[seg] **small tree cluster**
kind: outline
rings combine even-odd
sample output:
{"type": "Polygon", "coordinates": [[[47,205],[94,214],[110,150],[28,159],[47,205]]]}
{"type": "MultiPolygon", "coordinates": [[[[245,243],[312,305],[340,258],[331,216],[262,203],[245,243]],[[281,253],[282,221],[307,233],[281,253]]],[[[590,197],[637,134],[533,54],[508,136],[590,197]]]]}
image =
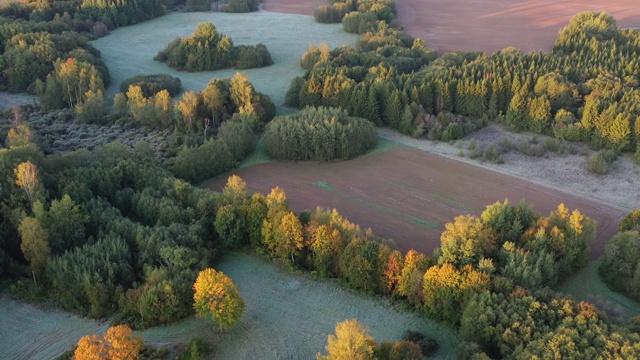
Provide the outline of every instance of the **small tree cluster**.
{"type": "Polygon", "coordinates": [[[201,23],[196,26],[196,30],[188,38],[178,38],[168,44],[166,48],[158,53],[154,59],[161,62],[166,62],[169,66],[180,70],[193,71],[207,71],[227,68],[235,66],[242,69],[267,66],[273,63],[270,53],[262,43],[254,47],[247,46],[235,47],[231,39],[226,35],[220,34],[212,23],[201,23]]]}
{"type": "Polygon", "coordinates": [[[313,108],[309,107],[294,115],[276,117],[267,127],[264,135],[265,149],[268,154],[275,158],[289,160],[306,160],[325,161],[349,159],[359,155],[374,147],[377,141],[377,135],[373,124],[367,120],[348,116],[347,112],[336,108],[313,108]]]}
{"type": "Polygon", "coordinates": [[[139,75],[123,80],[119,87],[119,91],[122,93],[126,93],[132,85],[139,86],[144,97],[148,98],[158,93],[162,90],[167,90],[170,96],[174,97],[182,91],[182,86],[180,78],[174,77],[167,74],[153,74],[151,75],[139,75]]]}
{"type": "Polygon", "coordinates": [[[338,323],[335,328],[335,335],[329,333],[326,349],[326,355],[317,354],[317,360],[339,360],[343,359],[366,360],[371,360],[375,359],[382,360],[420,360],[424,358],[420,346],[412,341],[385,342],[378,344],[369,333],[368,329],[361,324],[356,318],[338,323]]]}

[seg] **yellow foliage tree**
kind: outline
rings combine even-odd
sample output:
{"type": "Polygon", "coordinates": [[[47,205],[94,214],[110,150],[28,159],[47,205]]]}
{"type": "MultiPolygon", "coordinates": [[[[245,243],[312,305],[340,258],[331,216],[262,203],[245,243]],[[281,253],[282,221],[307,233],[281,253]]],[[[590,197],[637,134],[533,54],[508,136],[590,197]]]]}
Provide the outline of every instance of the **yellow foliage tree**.
{"type": "Polygon", "coordinates": [[[366,328],[356,319],[351,319],[337,324],[335,328],[335,335],[328,335],[328,343],[326,347],[326,355],[317,354],[317,360],[370,360],[374,359],[374,350],[377,345],[375,341],[366,328]]]}
{"type": "Polygon", "coordinates": [[[228,329],[236,324],[243,314],[245,305],[243,300],[240,296],[237,288],[231,279],[223,273],[210,268],[200,271],[194,286],[194,308],[198,316],[210,316],[215,324],[216,322],[222,329],[228,329]]]}
{"type": "Polygon", "coordinates": [[[101,338],[97,335],[89,335],[81,338],[74,353],[73,360],[100,360],[104,359],[117,360],[136,360],[144,345],[142,339],[139,337],[132,338],[132,329],[126,325],[118,325],[108,329],[103,338],[101,338]]]}
{"type": "Polygon", "coordinates": [[[21,222],[18,228],[22,241],[21,242],[21,249],[32,270],[33,277],[35,283],[35,275],[40,273],[44,268],[51,253],[47,237],[47,233],[36,218],[29,217],[25,217],[21,222]]]}
{"type": "Polygon", "coordinates": [[[27,196],[28,199],[31,206],[34,204],[40,184],[38,174],[38,170],[37,166],[29,161],[27,161],[20,164],[14,169],[14,173],[16,177],[16,184],[22,188],[27,196]]]}

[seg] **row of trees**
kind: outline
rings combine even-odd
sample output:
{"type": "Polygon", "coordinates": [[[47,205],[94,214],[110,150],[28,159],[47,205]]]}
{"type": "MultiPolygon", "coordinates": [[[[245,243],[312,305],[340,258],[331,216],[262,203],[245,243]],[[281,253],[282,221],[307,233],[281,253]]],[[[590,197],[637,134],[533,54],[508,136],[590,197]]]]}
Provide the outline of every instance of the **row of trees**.
{"type": "Polygon", "coordinates": [[[613,18],[605,13],[583,12],[573,17],[571,21],[559,34],[551,54],[534,53],[527,54],[510,47],[489,56],[479,52],[458,52],[445,54],[434,63],[424,62],[424,57],[407,50],[415,48],[405,34],[393,28],[381,26],[360,36],[357,49],[342,47],[329,51],[312,49],[303,58],[304,76],[293,80],[287,99],[291,106],[323,105],[338,106],[348,110],[350,114],[364,117],[376,123],[393,127],[409,134],[423,134],[418,129],[425,125],[417,118],[425,118],[425,114],[436,115],[443,111],[474,117],[485,116],[487,120],[502,119],[506,125],[516,130],[525,130],[577,141],[592,141],[598,146],[617,150],[635,150],[640,129],[636,120],[640,115],[639,109],[638,54],[640,50],[640,36],[637,31],[618,29],[613,18]],[[399,119],[407,109],[420,109],[417,114],[413,111],[415,127],[401,127],[399,119]],[[364,111],[363,99],[367,99],[370,112],[364,111]],[[369,60],[377,58],[377,62],[371,64],[369,60]]]}
{"type": "Polygon", "coordinates": [[[308,107],[294,115],[283,116],[277,117],[267,125],[264,135],[265,151],[274,158],[288,160],[304,160],[325,161],[350,159],[364,153],[375,146],[377,139],[377,134],[373,125],[366,119],[347,116],[347,112],[338,108],[308,107]]]}
{"type": "Polygon", "coordinates": [[[166,62],[169,66],[180,70],[193,71],[204,71],[221,69],[235,66],[240,69],[247,69],[267,66],[274,63],[269,52],[262,43],[255,46],[235,46],[230,38],[226,35],[220,34],[212,23],[199,23],[194,32],[187,38],[177,38],[168,44],[166,48],[158,53],[154,59],[161,62],[166,62]]]}
{"type": "MultiPolygon", "coordinates": [[[[337,212],[320,209],[297,216],[288,209],[285,192],[277,188],[266,196],[259,194],[249,195],[242,180],[233,176],[222,192],[222,206],[216,215],[215,228],[220,237],[235,247],[248,245],[292,267],[311,270],[319,276],[338,277],[354,288],[405,299],[428,316],[459,327],[464,341],[459,350],[459,358],[572,356],[604,353],[614,356],[622,354],[640,354],[639,337],[625,328],[611,324],[604,313],[591,304],[574,302],[548,289],[586,263],[588,256],[588,245],[595,237],[595,223],[575,209],[572,213],[562,205],[547,216],[537,216],[525,202],[514,206],[507,202],[490,205],[479,217],[461,216],[447,226],[441,237],[441,247],[432,258],[412,250],[403,256],[388,243],[342,218],[337,212]],[[585,336],[594,336],[598,339],[587,343],[580,341],[585,336]],[[554,346],[559,341],[566,343],[567,348],[554,346]]],[[[376,348],[369,342],[367,355],[376,348]]]]}

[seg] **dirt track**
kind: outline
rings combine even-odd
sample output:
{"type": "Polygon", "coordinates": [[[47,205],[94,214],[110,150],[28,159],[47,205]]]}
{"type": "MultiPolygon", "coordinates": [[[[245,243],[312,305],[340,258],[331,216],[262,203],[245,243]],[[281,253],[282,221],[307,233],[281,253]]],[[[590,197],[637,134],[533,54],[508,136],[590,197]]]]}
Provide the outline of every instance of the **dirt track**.
{"type": "MultiPolygon", "coordinates": [[[[637,0],[554,0],[446,0],[395,0],[399,22],[411,36],[423,38],[427,45],[441,53],[459,50],[477,50],[492,53],[510,46],[518,47],[526,52],[542,50],[550,51],[560,29],[567,24],[572,16],[581,11],[604,11],[614,16],[621,28],[640,27],[640,5],[637,0]]],[[[267,11],[312,15],[315,8],[321,5],[327,5],[327,0],[314,0],[310,2],[299,0],[264,0],[263,9],[267,11]]]]}
{"type": "MultiPolygon", "coordinates": [[[[251,190],[267,193],[276,185],[284,189],[294,210],[312,209],[316,206],[335,208],[345,217],[364,228],[371,227],[376,235],[394,239],[401,250],[406,251],[412,248],[430,254],[440,243],[439,237],[444,228],[444,224],[452,221],[455,216],[468,213],[479,215],[487,205],[508,199],[512,204],[524,199],[533,206],[536,213],[547,214],[562,202],[571,209],[578,209],[598,222],[598,239],[591,247],[591,258],[596,259],[602,254],[605,242],[616,232],[618,222],[625,212],[603,204],[548,188],[523,180],[419,150],[401,149],[362,157],[349,161],[327,164],[305,163],[274,163],[260,164],[233,172],[245,180],[251,190]]],[[[210,183],[209,188],[219,191],[226,183],[226,176],[210,183]]]]}

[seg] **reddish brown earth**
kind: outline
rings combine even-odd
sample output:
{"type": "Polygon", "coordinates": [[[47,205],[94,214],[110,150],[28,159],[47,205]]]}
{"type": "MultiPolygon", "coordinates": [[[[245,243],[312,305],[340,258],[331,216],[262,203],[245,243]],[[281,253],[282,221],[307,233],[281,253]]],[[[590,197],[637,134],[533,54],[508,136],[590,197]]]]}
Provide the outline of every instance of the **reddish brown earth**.
{"type": "MultiPolygon", "coordinates": [[[[293,210],[313,209],[317,206],[337,209],[346,218],[364,228],[370,227],[379,236],[394,239],[400,249],[404,252],[412,248],[430,254],[440,243],[439,237],[444,228],[444,224],[452,221],[455,216],[468,213],[479,215],[487,205],[507,199],[513,204],[523,199],[532,204],[535,212],[546,215],[561,202],[571,209],[577,209],[598,222],[598,239],[591,246],[591,258],[596,260],[603,252],[605,242],[616,232],[618,224],[624,212],[604,204],[561,192],[526,181],[451,159],[417,150],[396,150],[362,157],[349,161],[327,164],[305,163],[269,163],[256,165],[233,172],[246,181],[250,190],[268,194],[272,188],[278,186],[284,189],[293,210]]],[[[227,180],[223,177],[208,184],[215,191],[221,190],[227,180]]]]}
{"type": "MultiPolygon", "coordinates": [[[[607,12],[615,17],[620,28],[640,27],[640,3],[636,0],[528,0],[395,0],[399,22],[410,35],[424,39],[428,46],[442,53],[449,51],[464,50],[479,50],[490,54],[509,46],[518,47],[526,52],[542,50],[550,51],[560,29],[566,25],[572,16],[582,11],[590,11],[607,12]]],[[[263,9],[269,11],[308,15],[312,15],[316,7],[329,4],[327,0],[264,0],[263,9]]]]}
{"type": "Polygon", "coordinates": [[[295,14],[312,16],[316,8],[320,6],[327,6],[331,3],[327,0],[313,0],[309,1],[297,0],[263,0],[262,5],[262,9],[266,11],[295,14]]]}
{"type": "Polygon", "coordinates": [[[519,47],[526,52],[542,50],[547,52],[551,49],[559,31],[567,24],[572,16],[582,11],[606,12],[614,16],[619,27],[640,27],[640,3],[636,0],[518,0],[396,0],[399,21],[410,35],[424,39],[428,46],[441,52],[460,50],[479,50],[490,54],[509,46],[519,47]]]}

